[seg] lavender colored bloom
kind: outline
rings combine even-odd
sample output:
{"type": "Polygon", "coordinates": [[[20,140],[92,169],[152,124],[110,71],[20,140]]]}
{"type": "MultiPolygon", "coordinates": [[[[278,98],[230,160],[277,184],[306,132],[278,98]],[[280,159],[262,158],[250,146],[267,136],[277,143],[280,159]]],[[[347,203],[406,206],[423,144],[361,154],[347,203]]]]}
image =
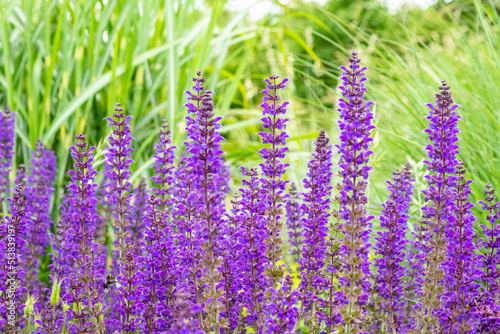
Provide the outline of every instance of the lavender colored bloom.
{"type": "Polygon", "coordinates": [[[365,207],[368,201],[365,194],[369,172],[373,168],[368,166],[369,156],[374,153],[369,150],[369,143],[373,140],[370,136],[371,132],[375,127],[372,123],[373,114],[370,108],[373,102],[365,102],[364,97],[366,90],[363,83],[367,80],[364,73],[367,67],[360,68],[357,52],[352,51],[349,68],[342,66],[343,74],[340,90],[343,97],[339,100],[340,124],[340,145],[336,145],[341,156],[339,164],[342,181],[340,193],[341,207],[339,213],[342,219],[341,228],[344,236],[341,248],[342,259],[344,266],[339,281],[341,288],[339,297],[343,302],[339,306],[343,319],[343,323],[339,325],[339,330],[344,333],[349,333],[362,330],[365,310],[370,283],[367,279],[370,275],[368,254],[370,246],[368,241],[371,225],[369,221],[374,217],[368,216],[365,207]]]}
{"type": "Polygon", "coordinates": [[[290,197],[285,201],[286,223],[288,229],[289,243],[291,247],[289,252],[294,260],[301,256],[302,242],[302,221],[304,213],[301,204],[299,203],[299,199],[300,195],[297,190],[296,186],[292,183],[290,187],[289,193],[290,197]]]}
{"type": "Polygon", "coordinates": [[[436,104],[426,104],[430,108],[429,121],[429,128],[425,130],[432,144],[426,146],[430,160],[424,161],[431,174],[426,176],[429,188],[422,192],[425,196],[426,205],[422,207],[429,232],[429,252],[426,258],[426,275],[419,298],[422,306],[415,316],[416,320],[416,329],[425,332],[439,324],[435,312],[441,308],[440,297],[445,291],[443,284],[445,273],[443,269],[447,251],[446,229],[454,222],[454,212],[456,192],[456,172],[458,148],[457,125],[459,117],[455,110],[459,105],[453,104],[453,99],[446,82],[442,81],[440,89],[441,93],[436,94],[436,104]]]}
{"type": "Polygon", "coordinates": [[[106,185],[110,190],[110,204],[113,209],[114,226],[116,227],[116,249],[118,253],[118,263],[120,270],[117,276],[118,287],[118,300],[115,304],[115,308],[120,316],[121,321],[110,321],[122,331],[136,331],[141,318],[137,316],[141,311],[141,306],[138,300],[136,289],[140,282],[140,275],[137,271],[138,265],[135,258],[129,230],[130,200],[132,195],[130,193],[131,184],[128,180],[131,174],[130,166],[133,161],[130,157],[132,136],[129,120],[132,116],[125,116],[121,107],[118,103],[113,117],[104,118],[109,122],[112,133],[107,144],[105,156],[106,168],[104,175],[107,181],[106,185]]]}
{"type": "Polygon", "coordinates": [[[223,306],[220,300],[223,291],[217,289],[217,284],[222,278],[219,271],[220,261],[220,241],[223,232],[225,211],[224,202],[224,194],[220,186],[225,183],[223,173],[218,173],[219,170],[224,168],[221,156],[223,152],[220,148],[220,144],[223,139],[220,133],[220,123],[221,117],[216,117],[213,112],[214,106],[212,99],[213,92],[207,90],[201,85],[205,80],[199,71],[194,79],[193,92],[188,92],[188,102],[186,106],[189,113],[195,117],[187,116],[187,134],[188,140],[184,144],[189,155],[188,160],[194,172],[194,177],[198,178],[200,201],[196,206],[199,213],[198,219],[202,228],[200,237],[205,241],[202,246],[204,266],[203,275],[203,280],[206,284],[203,294],[205,303],[204,308],[206,315],[204,329],[211,330],[213,327],[216,333],[220,333],[220,328],[226,326],[226,319],[220,319],[220,313],[223,306]]]}
{"type": "Polygon", "coordinates": [[[479,257],[481,272],[481,280],[483,283],[482,292],[469,304],[475,308],[476,318],[481,325],[477,328],[481,333],[494,333],[500,331],[500,308],[498,302],[500,298],[500,271],[497,269],[500,262],[500,255],[499,251],[500,245],[500,224],[497,223],[500,218],[499,209],[500,205],[495,196],[495,191],[489,182],[485,187],[485,200],[480,202],[482,209],[487,212],[487,220],[489,224],[480,224],[480,231],[482,236],[477,243],[477,247],[482,251],[479,257]]]}
{"type": "Polygon", "coordinates": [[[238,215],[242,225],[241,235],[235,248],[239,252],[240,264],[240,275],[242,288],[240,292],[241,300],[241,306],[246,309],[246,315],[243,322],[249,327],[253,327],[258,333],[263,331],[264,327],[263,308],[265,301],[265,290],[270,284],[270,279],[265,275],[265,271],[268,266],[268,259],[265,242],[268,237],[268,231],[266,227],[264,216],[265,207],[260,200],[261,184],[258,177],[258,170],[253,167],[249,170],[242,168],[244,178],[242,181],[242,187],[239,191],[241,195],[241,211],[238,215]]]}
{"type": "Polygon", "coordinates": [[[168,334],[202,334],[206,333],[202,330],[197,328],[197,324],[192,321],[191,318],[200,312],[199,306],[197,304],[193,304],[189,299],[190,294],[187,291],[187,287],[183,285],[180,285],[177,290],[175,294],[175,305],[173,311],[173,316],[175,320],[172,325],[171,331],[165,332],[168,334]]]}
{"type": "Polygon", "coordinates": [[[159,142],[155,145],[156,153],[153,157],[155,158],[155,163],[153,166],[155,173],[151,178],[158,187],[155,190],[155,195],[161,199],[160,205],[163,213],[169,221],[171,217],[171,211],[170,188],[173,183],[172,175],[174,166],[173,167],[174,158],[175,160],[174,150],[177,146],[172,145],[170,129],[168,131],[168,125],[165,119],[160,132],[159,131],[160,137],[159,142]]]}
{"type": "Polygon", "coordinates": [[[105,260],[104,256],[99,256],[99,247],[95,241],[95,220],[98,219],[97,208],[95,176],[96,172],[93,168],[93,151],[95,147],[87,148],[88,144],[84,142],[86,136],[81,134],[75,137],[78,143],[70,147],[72,156],[75,161],[75,169],[68,172],[71,177],[71,183],[67,186],[68,194],[64,200],[65,208],[63,219],[69,233],[67,237],[72,241],[68,248],[68,253],[62,255],[68,257],[67,261],[71,266],[69,270],[69,289],[65,290],[63,298],[69,302],[73,307],[68,310],[70,318],[77,321],[67,327],[71,330],[80,333],[101,333],[105,330],[101,317],[103,313],[102,306],[102,299],[100,283],[104,273],[101,269],[105,260]]]}
{"type": "Polygon", "coordinates": [[[332,157],[331,146],[328,145],[329,140],[323,129],[319,135],[316,145],[316,149],[312,160],[308,163],[309,170],[307,177],[304,181],[304,187],[309,190],[304,194],[304,203],[301,208],[305,212],[306,216],[303,220],[304,231],[303,233],[304,237],[302,255],[298,262],[301,273],[300,292],[300,297],[301,305],[299,314],[299,318],[309,320],[317,315],[310,313],[315,309],[314,305],[320,298],[319,296],[327,286],[328,284],[320,270],[324,267],[327,247],[326,242],[326,238],[328,234],[328,224],[330,205],[330,199],[332,170],[331,155],[332,157]]]}
{"type": "Polygon", "coordinates": [[[36,332],[38,334],[51,334],[60,333],[62,320],[59,316],[51,302],[48,301],[44,303],[44,306],[41,311],[41,319],[36,321],[39,326],[36,332]]]}
{"type": "Polygon", "coordinates": [[[447,290],[442,298],[442,308],[438,313],[441,319],[441,329],[448,332],[456,330],[460,333],[465,333],[472,332],[477,330],[477,323],[474,323],[467,305],[470,305],[479,292],[480,284],[476,282],[481,278],[481,270],[477,268],[478,257],[475,251],[474,237],[475,233],[473,227],[475,218],[472,212],[473,204],[469,202],[469,196],[471,192],[469,186],[471,182],[465,178],[465,170],[462,166],[462,162],[460,160],[457,169],[457,182],[455,198],[455,218],[450,225],[446,233],[448,242],[448,258],[444,264],[445,278],[445,285],[447,290]]]}
{"type": "Polygon", "coordinates": [[[218,289],[223,289],[224,293],[222,300],[224,307],[221,316],[228,320],[228,327],[223,329],[223,333],[232,333],[238,327],[242,317],[241,296],[240,292],[243,288],[241,277],[242,259],[238,246],[243,235],[243,222],[241,218],[241,204],[237,197],[231,201],[232,209],[227,215],[226,223],[224,227],[224,237],[220,239],[221,259],[221,266],[220,271],[223,279],[218,284],[218,289]]]}
{"type": "Polygon", "coordinates": [[[268,214],[265,216],[269,237],[267,241],[269,262],[266,273],[272,280],[274,289],[283,276],[284,272],[282,267],[277,264],[282,255],[280,247],[282,241],[280,235],[280,230],[282,229],[281,214],[282,202],[287,196],[285,190],[287,181],[283,181],[283,176],[289,164],[281,162],[285,157],[288,148],[284,146],[288,137],[286,131],[286,125],[289,119],[280,117],[286,114],[289,102],[284,102],[280,104],[281,97],[277,95],[278,90],[285,90],[288,79],[284,78],[280,83],[276,83],[280,76],[272,75],[265,79],[266,87],[262,92],[264,93],[263,102],[260,106],[264,116],[261,120],[265,129],[269,129],[269,132],[260,132],[259,135],[262,139],[263,144],[270,144],[269,148],[265,147],[258,151],[265,161],[260,164],[261,170],[261,181],[262,185],[261,194],[261,200],[268,210],[268,214]]]}
{"type": "MultiPolygon", "coordinates": [[[[176,237],[178,246],[178,265],[177,270],[178,282],[187,282],[188,290],[191,295],[191,300],[198,306],[202,306],[201,295],[204,286],[201,280],[202,273],[201,262],[202,255],[201,244],[202,241],[198,234],[201,229],[200,223],[196,218],[197,212],[196,205],[199,201],[199,194],[197,190],[199,185],[199,180],[194,175],[193,167],[188,164],[188,157],[182,156],[179,162],[178,167],[175,171],[175,183],[173,189],[173,200],[174,198],[173,212],[175,223],[178,229],[178,233],[176,237]]],[[[198,325],[203,326],[201,313],[197,313],[200,321],[198,325]]]]}
{"type": "Polygon", "coordinates": [[[31,223],[27,218],[30,214],[25,211],[26,204],[24,196],[24,183],[17,183],[12,198],[8,198],[10,209],[10,216],[6,216],[2,221],[2,239],[0,239],[0,249],[2,252],[2,258],[0,261],[0,286],[2,293],[0,296],[0,330],[3,332],[17,332],[24,327],[24,318],[22,318],[22,312],[25,306],[22,302],[27,291],[26,287],[22,285],[25,274],[20,262],[21,256],[25,251],[26,246],[26,242],[23,237],[27,226],[31,223]]]}
{"type": "Polygon", "coordinates": [[[130,224],[128,228],[130,235],[130,242],[135,246],[137,255],[141,252],[140,246],[140,242],[144,237],[144,233],[145,231],[143,222],[143,218],[146,214],[147,199],[149,198],[149,191],[147,188],[147,184],[146,179],[142,178],[135,192],[134,197],[134,205],[131,212],[129,216],[130,224]]]}
{"type": "Polygon", "coordinates": [[[376,237],[375,252],[380,257],[375,260],[377,270],[376,285],[379,295],[382,299],[381,308],[384,312],[384,316],[387,330],[393,332],[402,333],[406,331],[402,325],[404,314],[403,310],[406,302],[403,290],[403,276],[407,276],[407,269],[404,264],[406,246],[407,214],[411,200],[410,196],[413,192],[413,188],[411,174],[407,174],[403,171],[396,170],[393,174],[393,180],[388,182],[388,190],[390,191],[389,200],[383,204],[382,216],[380,218],[381,226],[384,230],[378,233],[378,237],[376,237]]]}
{"type": "Polygon", "coordinates": [[[9,196],[10,188],[10,180],[9,175],[11,170],[14,153],[15,139],[15,113],[11,111],[9,106],[7,104],[2,112],[0,110],[0,201],[2,201],[9,196]]]}
{"type": "Polygon", "coordinates": [[[297,306],[299,298],[298,291],[293,290],[293,279],[288,273],[281,283],[279,289],[269,288],[270,299],[264,308],[264,313],[266,314],[265,323],[265,329],[264,333],[269,334],[282,334],[280,333],[289,334],[294,333],[295,328],[299,311],[297,306]]]}
{"type": "Polygon", "coordinates": [[[52,221],[50,215],[50,201],[53,190],[52,184],[55,168],[54,163],[55,157],[51,150],[45,149],[41,141],[37,141],[36,151],[31,153],[33,156],[26,191],[27,209],[31,214],[31,218],[32,224],[29,224],[24,237],[28,243],[27,252],[24,256],[23,263],[26,273],[26,285],[31,295],[35,296],[38,300],[35,306],[38,311],[43,303],[42,299],[44,295],[42,291],[46,288],[38,278],[39,257],[45,255],[45,250],[49,242],[49,233],[52,221]]]}

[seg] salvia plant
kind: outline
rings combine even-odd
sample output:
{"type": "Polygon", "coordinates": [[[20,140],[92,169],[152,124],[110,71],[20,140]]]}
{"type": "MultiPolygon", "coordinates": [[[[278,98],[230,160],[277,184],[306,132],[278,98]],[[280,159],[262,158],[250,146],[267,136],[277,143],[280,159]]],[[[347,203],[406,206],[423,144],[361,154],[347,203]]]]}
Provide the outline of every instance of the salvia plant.
{"type": "Polygon", "coordinates": [[[70,150],[74,165],[59,208],[52,208],[57,156],[39,140],[31,153],[31,160],[14,167],[15,115],[7,106],[0,114],[0,195],[4,201],[4,213],[0,218],[0,329],[1,333],[218,333],[345,333],[452,333],[500,333],[500,207],[491,184],[485,185],[484,200],[474,204],[460,149],[459,114],[450,87],[443,80],[428,113],[425,186],[420,190],[411,164],[401,161],[387,182],[387,200],[381,204],[379,216],[370,215],[368,192],[375,125],[374,103],[368,100],[366,69],[354,51],[340,76],[338,111],[340,136],[332,141],[324,130],[319,132],[302,186],[287,181],[288,102],[281,99],[289,81],[274,74],[264,81],[262,109],[261,164],[241,167],[241,183],[238,189],[230,189],[230,169],[222,149],[221,116],[215,114],[212,91],[205,89],[201,71],[195,74],[192,91],[187,92],[185,127],[187,137],[180,148],[173,145],[168,123],[164,121],[158,132],[150,180],[133,177],[131,168],[134,156],[131,118],[118,103],[112,117],[105,118],[111,130],[103,153],[98,151],[84,134],[77,135],[70,150]],[[413,199],[420,192],[425,201],[419,209],[413,199]],[[474,216],[474,210],[485,210],[486,221],[474,216]],[[50,276],[41,276],[41,267],[48,262],[50,276]],[[102,168],[95,164],[95,155],[103,156],[102,168]]]}

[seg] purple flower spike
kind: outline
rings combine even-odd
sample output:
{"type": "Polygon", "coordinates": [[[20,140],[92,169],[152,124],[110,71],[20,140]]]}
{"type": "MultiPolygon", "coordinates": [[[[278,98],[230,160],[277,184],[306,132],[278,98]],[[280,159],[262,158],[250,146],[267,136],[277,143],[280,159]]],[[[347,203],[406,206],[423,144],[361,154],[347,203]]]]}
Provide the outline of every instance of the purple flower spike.
{"type": "Polygon", "coordinates": [[[481,274],[481,280],[484,284],[479,295],[470,302],[469,306],[474,306],[476,312],[476,318],[480,324],[477,329],[480,333],[494,333],[500,331],[500,308],[498,304],[498,297],[500,294],[500,272],[497,267],[500,263],[500,225],[498,222],[500,218],[499,207],[500,209],[500,202],[496,201],[495,191],[489,182],[485,187],[485,200],[480,202],[482,209],[486,211],[488,224],[480,224],[480,231],[482,236],[477,243],[482,252],[479,256],[480,260],[481,274]]]}
{"type": "Polygon", "coordinates": [[[26,230],[25,238],[28,244],[27,252],[24,257],[23,263],[26,273],[26,283],[31,295],[35,296],[38,300],[36,306],[38,312],[43,304],[43,290],[46,288],[38,278],[39,257],[45,255],[45,250],[49,242],[49,233],[52,221],[50,214],[50,202],[53,191],[52,183],[55,170],[54,159],[54,155],[52,151],[45,148],[39,139],[36,147],[36,151],[32,152],[33,157],[31,162],[30,175],[28,178],[28,185],[26,189],[27,205],[27,209],[31,214],[31,223],[26,230]]]}
{"type": "Polygon", "coordinates": [[[439,88],[441,92],[436,95],[436,104],[427,104],[431,111],[428,117],[429,123],[429,128],[425,130],[432,144],[426,146],[430,160],[424,161],[430,173],[426,177],[429,188],[422,192],[425,196],[426,205],[422,207],[423,214],[429,235],[428,243],[429,251],[426,258],[426,274],[419,299],[422,305],[416,315],[416,329],[425,333],[428,329],[438,326],[438,318],[435,311],[441,308],[440,297],[444,291],[443,281],[446,277],[443,268],[446,257],[448,244],[446,234],[448,227],[453,225],[457,179],[455,175],[458,163],[458,131],[457,124],[459,117],[455,110],[458,106],[454,102],[446,82],[442,80],[442,84],[439,88]]]}
{"type": "Polygon", "coordinates": [[[121,317],[120,324],[116,320],[113,324],[123,331],[137,331],[138,313],[136,290],[140,280],[137,271],[138,264],[135,257],[129,228],[130,222],[129,218],[131,210],[130,205],[132,195],[130,189],[132,185],[128,180],[131,174],[130,167],[132,162],[131,155],[131,140],[130,115],[126,116],[118,103],[113,117],[105,118],[109,123],[112,133],[107,144],[105,156],[106,168],[104,175],[107,181],[106,187],[110,188],[110,204],[113,209],[114,226],[116,227],[116,249],[118,253],[118,263],[120,270],[116,279],[119,284],[118,293],[118,302],[114,305],[121,317]]]}
{"type": "Polygon", "coordinates": [[[323,129],[319,135],[316,145],[316,150],[313,154],[313,159],[308,163],[309,170],[307,177],[304,181],[304,187],[308,190],[304,195],[304,202],[302,209],[307,217],[303,219],[304,235],[302,255],[298,262],[301,273],[300,292],[300,298],[301,304],[299,318],[310,322],[312,317],[317,316],[311,311],[315,309],[314,304],[319,305],[320,296],[329,283],[321,273],[325,264],[326,248],[327,250],[326,240],[328,233],[328,224],[330,205],[331,180],[332,174],[331,170],[332,166],[331,160],[332,154],[331,146],[328,145],[329,140],[323,129]]]}
{"type": "Polygon", "coordinates": [[[370,108],[373,102],[365,102],[364,97],[366,90],[364,86],[366,67],[360,68],[358,54],[353,51],[349,63],[349,68],[343,66],[342,84],[340,88],[343,97],[339,101],[340,119],[338,123],[341,132],[340,137],[340,145],[336,145],[341,156],[339,164],[342,181],[340,193],[341,207],[339,213],[342,219],[341,228],[344,235],[341,251],[344,268],[339,279],[341,290],[339,297],[343,301],[339,306],[340,312],[343,316],[343,323],[339,325],[339,331],[349,333],[356,331],[362,331],[364,314],[366,313],[365,305],[368,299],[368,290],[370,286],[368,279],[370,275],[368,254],[370,249],[369,236],[371,225],[370,221],[373,217],[368,215],[365,207],[368,201],[365,195],[369,173],[372,167],[368,166],[369,158],[373,153],[369,148],[369,144],[373,140],[370,136],[371,132],[376,127],[372,124],[373,114],[370,108]]]}
{"type": "Polygon", "coordinates": [[[277,263],[281,258],[282,252],[280,248],[282,241],[280,235],[280,231],[282,227],[281,216],[280,214],[283,200],[287,197],[285,190],[287,181],[283,181],[283,176],[289,164],[283,163],[288,148],[284,146],[288,137],[286,130],[286,125],[289,119],[280,117],[286,114],[287,110],[288,102],[279,103],[281,97],[277,95],[278,91],[286,88],[287,77],[277,84],[278,75],[272,75],[264,81],[267,83],[266,88],[261,92],[265,94],[263,98],[263,102],[260,106],[264,116],[261,120],[265,129],[269,129],[269,132],[260,132],[259,135],[262,138],[263,144],[270,144],[269,148],[262,148],[259,152],[265,161],[260,164],[262,179],[261,200],[268,210],[268,214],[265,216],[269,237],[267,241],[269,262],[266,273],[272,280],[275,289],[278,282],[282,279],[284,272],[282,267],[277,263]]]}
{"type": "Polygon", "coordinates": [[[0,290],[2,293],[0,296],[0,330],[4,333],[17,333],[24,326],[23,310],[25,306],[21,303],[27,291],[26,287],[21,284],[25,278],[25,273],[20,262],[22,260],[21,255],[26,252],[26,244],[24,237],[27,227],[31,223],[27,218],[30,214],[25,211],[26,205],[24,194],[24,183],[18,183],[14,190],[13,197],[8,199],[10,208],[10,215],[2,219],[0,232],[3,233],[0,243],[1,258],[0,265],[0,290]]]}
{"type": "Polygon", "coordinates": [[[63,217],[68,234],[66,235],[71,243],[66,250],[67,265],[71,265],[69,272],[69,294],[66,292],[64,297],[72,307],[68,310],[70,318],[77,322],[69,326],[70,330],[80,333],[101,333],[105,330],[101,317],[103,313],[102,306],[102,296],[100,292],[100,284],[104,273],[101,269],[105,260],[105,256],[100,256],[99,247],[95,241],[95,222],[98,218],[96,204],[97,206],[95,176],[96,172],[93,168],[93,151],[95,147],[87,148],[88,144],[84,142],[86,136],[81,134],[76,136],[77,142],[74,146],[70,147],[72,156],[75,161],[75,169],[68,172],[71,177],[71,182],[67,187],[68,192],[64,201],[65,208],[63,217]]]}
{"type": "Polygon", "coordinates": [[[268,265],[266,251],[265,241],[268,236],[268,232],[265,225],[265,221],[263,216],[265,208],[260,201],[260,192],[261,188],[258,176],[258,171],[255,167],[248,170],[242,167],[244,179],[242,181],[243,188],[239,190],[242,197],[240,218],[242,226],[242,235],[236,248],[240,250],[241,267],[242,277],[241,301],[242,307],[246,308],[247,312],[244,322],[249,326],[253,326],[259,332],[263,332],[264,321],[262,312],[265,299],[265,289],[270,285],[270,280],[265,274],[265,270],[268,265]]]}
{"type": "Polygon", "coordinates": [[[171,203],[169,190],[173,182],[172,176],[173,170],[173,163],[175,158],[174,151],[177,147],[171,144],[171,134],[166,120],[163,120],[163,123],[161,127],[159,143],[155,144],[156,153],[153,157],[155,158],[155,164],[152,166],[155,171],[155,175],[150,178],[157,184],[158,188],[155,188],[155,195],[161,199],[160,206],[163,213],[169,221],[171,217],[171,203]]]}
{"type": "Polygon", "coordinates": [[[11,170],[14,153],[15,137],[15,113],[11,111],[9,106],[7,104],[2,112],[0,112],[0,201],[3,202],[3,200],[9,196],[10,188],[10,180],[9,175],[11,170]]]}
{"type": "Polygon", "coordinates": [[[375,264],[377,269],[376,282],[376,289],[382,299],[381,309],[383,310],[387,331],[401,333],[406,332],[402,325],[404,314],[404,309],[406,301],[403,291],[403,277],[407,275],[407,269],[404,264],[404,261],[407,241],[405,236],[407,228],[407,212],[411,201],[410,197],[413,193],[413,188],[411,174],[404,171],[397,170],[393,175],[393,180],[388,182],[388,190],[390,191],[389,200],[383,204],[382,216],[380,218],[381,226],[384,230],[378,233],[378,237],[376,237],[375,252],[380,257],[375,260],[375,264]]]}
{"type": "Polygon", "coordinates": [[[285,202],[286,218],[287,229],[288,227],[289,242],[291,247],[290,249],[290,253],[293,259],[295,260],[301,257],[302,241],[302,221],[304,213],[301,205],[299,202],[300,195],[297,190],[295,184],[291,183],[289,193],[290,197],[285,202]]]}
{"type": "Polygon", "coordinates": [[[446,292],[442,298],[442,309],[437,313],[440,314],[442,330],[446,332],[458,328],[460,333],[468,333],[477,331],[477,326],[468,307],[478,295],[481,286],[478,282],[481,278],[481,271],[477,266],[479,259],[476,253],[476,248],[474,242],[475,233],[473,227],[475,218],[472,212],[473,204],[469,202],[469,196],[471,192],[469,186],[471,181],[466,180],[465,176],[466,170],[462,167],[462,163],[460,160],[456,170],[457,182],[455,198],[455,218],[452,225],[450,225],[447,231],[448,247],[448,258],[444,264],[446,292]]]}
{"type": "Polygon", "coordinates": [[[282,334],[280,333],[290,334],[294,333],[295,328],[299,311],[297,306],[298,302],[298,292],[293,289],[293,279],[288,273],[281,283],[280,289],[269,288],[270,300],[265,306],[264,313],[267,315],[266,320],[266,330],[262,333],[271,334],[282,334]]]}
{"type": "Polygon", "coordinates": [[[202,247],[204,268],[203,273],[203,282],[207,284],[203,291],[204,307],[206,314],[204,329],[213,330],[218,334],[221,327],[225,327],[227,323],[226,319],[220,319],[220,312],[224,305],[220,300],[222,291],[217,288],[217,284],[222,278],[220,271],[220,244],[226,222],[224,218],[225,214],[224,193],[221,187],[226,183],[224,179],[224,167],[220,145],[224,139],[220,134],[220,123],[221,117],[214,116],[213,92],[206,90],[202,85],[205,80],[199,71],[193,80],[195,84],[193,88],[194,92],[187,92],[189,101],[186,105],[189,114],[194,116],[187,116],[188,141],[185,142],[186,149],[189,154],[189,164],[193,169],[194,175],[198,180],[199,203],[197,203],[198,219],[202,228],[201,233],[198,237],[203,239],[202,247]]]}

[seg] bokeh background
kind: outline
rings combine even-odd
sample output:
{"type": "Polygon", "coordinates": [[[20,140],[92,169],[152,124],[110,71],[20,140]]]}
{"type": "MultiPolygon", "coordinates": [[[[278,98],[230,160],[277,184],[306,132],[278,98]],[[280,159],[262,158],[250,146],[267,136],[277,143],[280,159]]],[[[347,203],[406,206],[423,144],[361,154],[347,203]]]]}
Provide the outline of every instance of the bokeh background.
{"type": "Polygon", "coordinates": [[[120,102],[133,117],[132,121],[135,151],[134,180],[149,176],[153,146],[162,119],[169,120],[176,144],[181,145],[184,138],[185,92],[192,84],[191,77],[200,69],[207,78],[207,86],[216,92],[216,113],[223,116],[224,149],[232,168],[233,182],[237,185],[240,177],[239,166],[256,166],[259,162],[258,151],[261,145],[256,133],[261,130],[259,106],[264,78],[271,73],[290,78],[292,83],[282,97],[292,102],[288,131],[290,135],[287,178],[301,186],[314,141],[321,129],[325,129],[335,145],[338,136],[336,104],[339,70],[352,49],[358,51],[365,65],[370,68],[367,98],[376,102],[375,156],[371,162],[375,168],[370,181],[370,208],[375,214],[387,195],[384,182],[396,168],[409,161],[418,173],[417,182],[423,184],[426,137],[422,132],[427,124],[425,103],[433,101],[440,79],[448,81],[463,120],[460,122],[462,154],[469,176],[473,181],[474,201],[481,200],[484,183],[490,182],[496,187],[500,186],[498,152],[500,145],[500,2],[495,0],[323,0],[319,1],[189,0],[33,0],[3,1],[0,16],[0,105],[10,104],[17,113],[17,164],[29,161],[30,152],[38,138],[55,150],[59,165],[55,203],[57,208],[66,180],[65,170],[71,163],[68,149],[79,132],[87,134],[91,143],[99,148],[97,159],[102,165],[102,153],[109,130],[103,118],[112,114],[115,103],[120,102]]]}

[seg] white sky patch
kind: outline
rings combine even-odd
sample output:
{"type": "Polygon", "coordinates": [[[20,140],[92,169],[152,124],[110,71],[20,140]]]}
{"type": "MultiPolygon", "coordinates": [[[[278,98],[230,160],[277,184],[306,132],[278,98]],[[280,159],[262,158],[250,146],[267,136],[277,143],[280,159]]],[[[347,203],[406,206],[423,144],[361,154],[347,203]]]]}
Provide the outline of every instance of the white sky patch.
{"type": "MultiPolygon", "coordinates": [[[[256,22],[267,14],[281,14],[285,11],[272,0],[229,0],[226,4],[227,9],[234,12],[248,10],[248,20],[256,22]]],[[[423,9],[435,4],[438,0],[381,0],[386,3],[386,5],[390,13],[393,14],[397,12],[404,4],[413,4],[423,9]]],[[[308,2],[313,2],[321,6],[325,5],[328,0],[305,0],[308,2]]],[[[280,3],[286,6],[291,0],[281,0],[280,3]]],[[[445,0],[446,4],[452,1],[450,0],[445,0]]]]}

